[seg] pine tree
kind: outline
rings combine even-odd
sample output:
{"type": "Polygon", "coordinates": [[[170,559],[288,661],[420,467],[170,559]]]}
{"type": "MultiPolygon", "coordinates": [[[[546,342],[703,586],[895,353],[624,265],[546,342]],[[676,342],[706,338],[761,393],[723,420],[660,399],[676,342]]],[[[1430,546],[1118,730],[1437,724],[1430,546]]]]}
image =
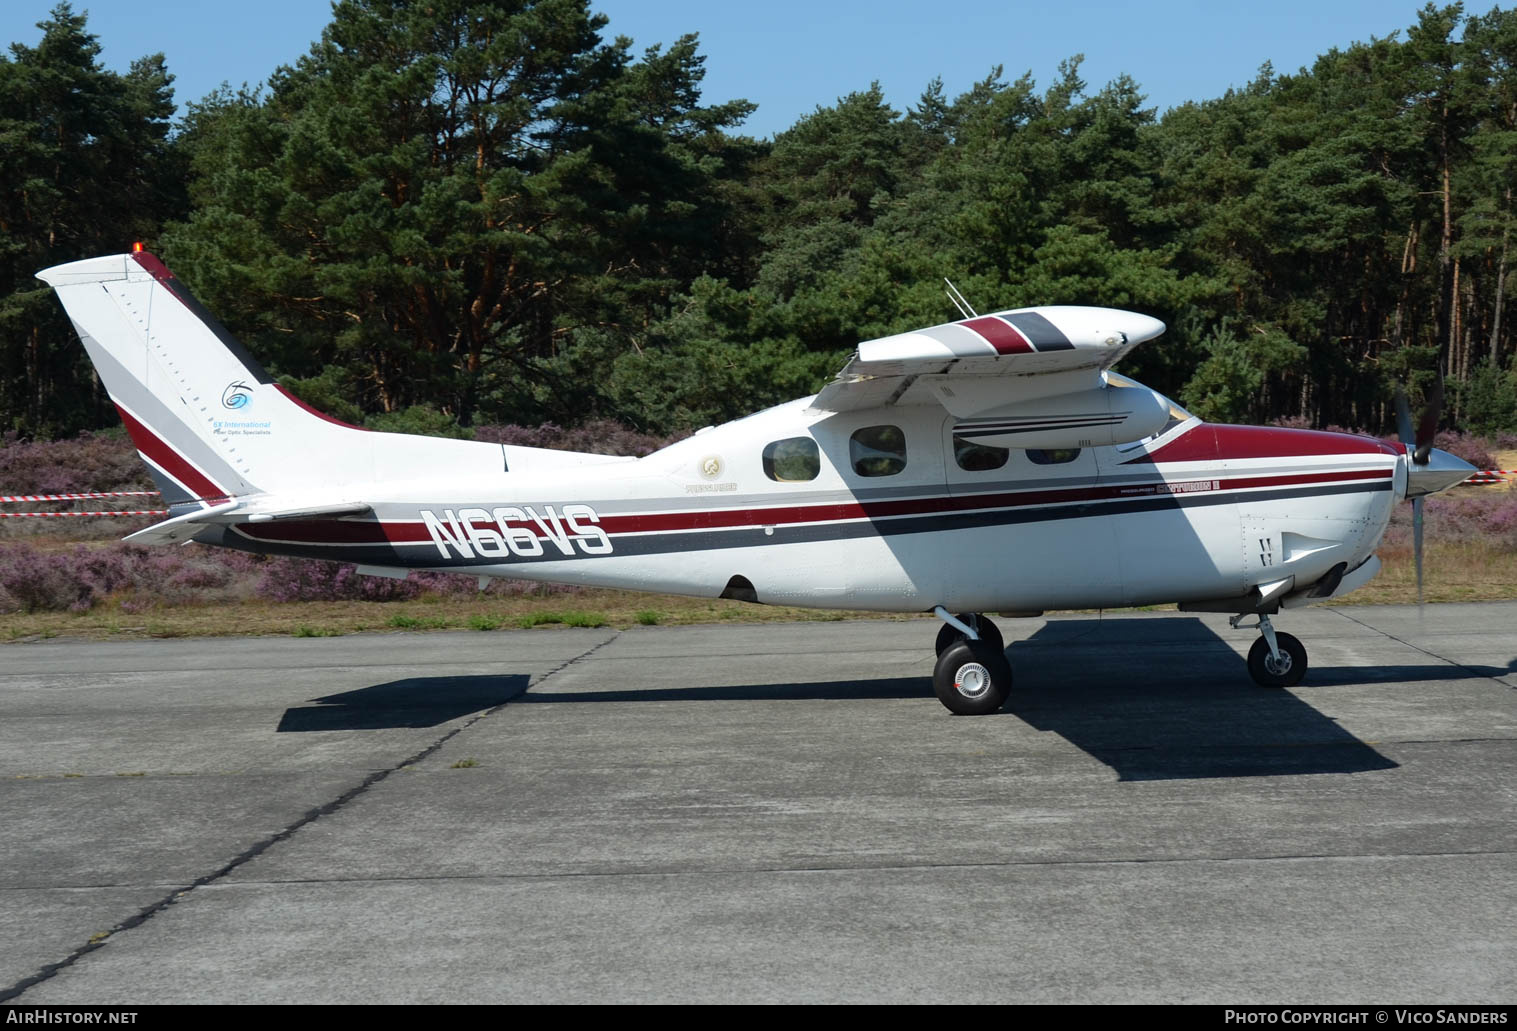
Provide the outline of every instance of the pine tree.
{"type": "Polygon", "coordinates": [[[163,220],[184,207],[182,188],[166,142],[173,107],[171,81],[161,54],[139,59],[125,76],[107,71],[99,64],[100,43],[86,28],[86,17],[62,2],[39,27],[43,36],[36,46],[12,43],[10,59],[0,57],[0,426],[44,436],[115,422],[67,319],[48,288],[34,278],[36,270],[84,257],[126,251],[135,240],[151,240],[163,220]]]}

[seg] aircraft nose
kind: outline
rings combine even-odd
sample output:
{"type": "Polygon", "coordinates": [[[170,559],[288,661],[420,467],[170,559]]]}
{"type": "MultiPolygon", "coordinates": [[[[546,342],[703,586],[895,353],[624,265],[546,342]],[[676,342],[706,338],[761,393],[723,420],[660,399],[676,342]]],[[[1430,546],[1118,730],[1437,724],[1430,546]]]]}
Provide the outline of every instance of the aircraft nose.
{"type": "Polygon", "coordinates": [[[1445,451],[1434,448],[1430,450],[1428,463],[1420,465],[1411,461],[1410,455],[1407,456],[1408,480],[1406,497],[1410,499],[1438,492],[1461,482],[1477,471],[1474,466],[1445,451]]]}

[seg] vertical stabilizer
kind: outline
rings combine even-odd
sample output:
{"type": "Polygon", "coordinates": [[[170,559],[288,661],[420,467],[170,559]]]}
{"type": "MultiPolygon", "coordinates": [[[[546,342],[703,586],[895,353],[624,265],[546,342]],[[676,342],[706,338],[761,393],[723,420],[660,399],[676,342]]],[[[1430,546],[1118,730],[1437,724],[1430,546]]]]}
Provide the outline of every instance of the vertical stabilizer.
{"type": "Polygon", "coordinates": [[[375,435],[328,419],[289,396],[153,254],[139,252],[74,262],[37,273],[58,294],[139,451],[171,505],[209,505],[228,497],[294,489],[333,489],[375,478],[373,437],[388,436],[402,451],[405,445],[391,435],[375,435]]]}
{"type": "Polygon", "coordinates": [[[411,482],[485,483],[513,468],[557,468],[622,459],[405,434],[370,432],[332,420],[287,394],[154,255],[138,252],[67,263],[37,273],[56,291],[127,428],[176,517],[211,508],[229,498],[268,495],[300,499],[300,505],[349,511],[348,502],[371,497],[378,485],[411,482]]]}

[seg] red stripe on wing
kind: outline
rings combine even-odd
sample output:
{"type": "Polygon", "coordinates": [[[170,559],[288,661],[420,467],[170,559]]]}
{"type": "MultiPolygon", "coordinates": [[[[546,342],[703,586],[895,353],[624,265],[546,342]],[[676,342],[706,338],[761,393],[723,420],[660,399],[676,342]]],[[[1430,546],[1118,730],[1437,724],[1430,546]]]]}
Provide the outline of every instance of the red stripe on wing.
{"type": "Polygon", "coordinates": [[[1023,334],[1010,324],[996,317],[981,317],[958,323],[982,337],[1000,354],[1029,353],[1034,351],[1032,344],[1023,334]]]}

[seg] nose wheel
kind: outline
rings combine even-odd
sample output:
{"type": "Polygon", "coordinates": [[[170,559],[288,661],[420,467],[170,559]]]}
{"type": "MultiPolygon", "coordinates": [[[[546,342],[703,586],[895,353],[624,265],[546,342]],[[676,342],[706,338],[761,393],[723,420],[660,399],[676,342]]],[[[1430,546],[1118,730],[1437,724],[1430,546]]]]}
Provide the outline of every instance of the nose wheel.
{"type": "Polygon", "coordinates": [[[1002,634],[993,622],[979,614],[950,615],[940,607],[934,611],[945,622],[935,643],[938,656],[933,678],[935,691],[942,704],[957,715],[985,715],[998,711],[1010,692],[1012,681],[1012,669],[1005,656],[1002,634]],[[973,630],[979,639],[972,639],[965,630],[973,630]]]}
{"type": "MultiPolygon", "coordinates": [[[[1292,635],[1274,630],[1267,615],[1260,615],[1258,625],[1262,635],[1251,647],[1247,662],[1250,675],[1258,686],[1269,688],[1282,688],[1294,686],[1302,680],[1308,668],[1307,652],[1300,641],[1292,635]]],[[[1242,616],[1230,621],[1236,629],[1242,616]]]]}

